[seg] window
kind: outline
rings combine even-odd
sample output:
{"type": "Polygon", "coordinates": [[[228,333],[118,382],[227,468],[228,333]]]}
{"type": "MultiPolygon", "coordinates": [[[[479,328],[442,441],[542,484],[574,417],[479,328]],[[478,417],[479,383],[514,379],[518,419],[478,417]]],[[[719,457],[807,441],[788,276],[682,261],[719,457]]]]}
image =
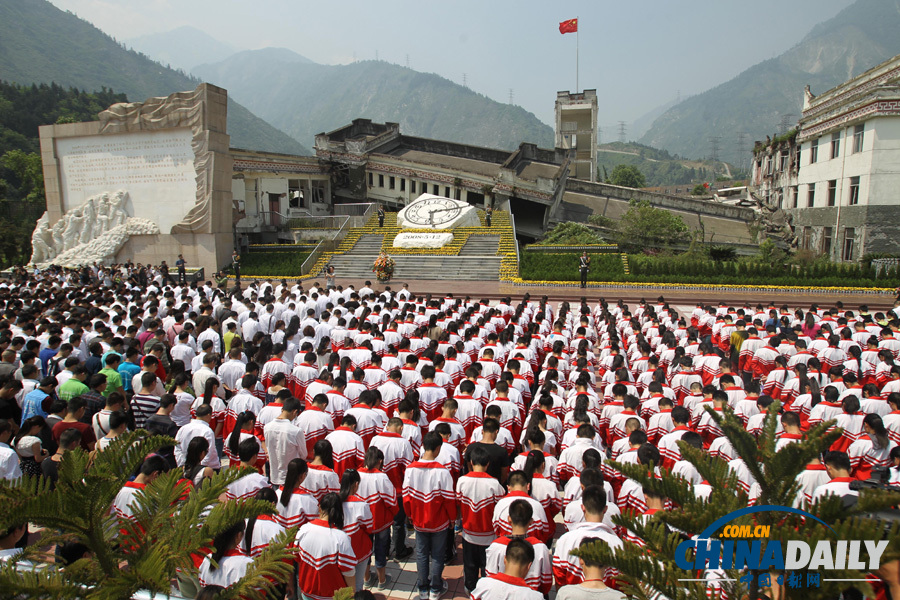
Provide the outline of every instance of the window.
{"type": "Polygon", "coordinates": [[[842,256],[842,261],[853,261],[855,230],[854,228],[844,228],[844,236],[842,256]]]}
{"type": "Polygon", "coordinates": [[[449,198],[451,197],[451,193],[450,188],[449,186],[445,186],[445,192],[444,197],[449,198]]]}
{"type": "Polygon", "coordinates": [[[793,208],[799,208],[799,190],[798,186],[792,186],[790,189],[790,199],[791,197],[790,206],[793,208]]]}
{"type": "Polygon", "coordinates": [[[864,124],[854,126],[853,141],[853,153],[858,153],[863,151],[864,131],[864,124]]]}
{"type": "Polygon", "coordinates": [[[840,154],[840,132],[832,133],[831,144],[831,158],[834,159],[838,158],[840,154]]]}
{"type": "Polygon", "coordinates": [[[461,188],[456,188],[455,191],[455,196],[454,196],[456,200],[460,200],[461,198],[461,192],[462,192],[461,188]]]}
{"type": "Polygon", "coordinates": [[[802,238],[802,248],[806,250],[810,250],[810,243],[811,227],[803,227],[802,238]]]}
{"type": "Polygon", "coordinates": [[[368,183],[370,187],[374,186],[374,177],[372,172],[368,173],[368,183]]]}
{"type": "Polygon", "coordinates": [[[828,202],[827,206],[832,207],[836,205],[836,190],[837,180],[829,180],[828,183],[828,197],[827,195],[828,202]]]}
{"type": "Polygon", "coordinates": [[[823,229],[822,248],[822,253],[827,256],[830,256],[831,252],[832,245],[833,229],[832,227],[826,227],[823,229]]]}
{"type": "Polygon", "coordinates": [[[779,157],[779,166],[778,168],[780,172],[786,171],[788,167],[789,154],[787,150],[781,150],[779,157]]]}
{"type": "Polygon", "coordinates": [[[396,181],[394,176],[390,176],[389,179],[389,189],[395,189],[396,181]]]}
{"type": "Polygon", "coordinates": [[[384,175],[380,174],[378,176],[378,187],[384,188],[384,175]]]}
{"type": "Polygon", "coordinates": [[[433,184],[433,195],[437,195],[436,196],[440,194],[440,188],[438,184],[433,184]]]}
{"type": "Polygon", "coordinates": [[[415,192],[416,194],[416,182],[412,180],[410,182],[410,192],[414,194],[415,192]]]}
{"type": "Polygon", "coordinates": [[[859,201],[859,194],[860,176],[850,177],[849,194],[849,206],[858,205],[859,201]]]}
{"type": "Polygon", "coordinates": [[[817,163],[818,145],[819,141],[820,140],[816,139],[811,141],[810,152],[810,164],[817,163]]]}
{"type": "Polygon", "coordinates": [[[814,207],[815,201],[815,184],[809,184],[808,188],[807,199],[807,207],[810,208],[814,207]]]}
{"type": "Polygon", "coordinates": [[[406,182],[405,178],[401,178],[400,181],[400,191],[405,191],[406,186],[406,182]]]}
{"type": "Polygon", "coordinates": [[[772,174],[773,166],[773,160],[771,156],[767,158],[766,163],[765,175],[768,176],[772,174]]]}

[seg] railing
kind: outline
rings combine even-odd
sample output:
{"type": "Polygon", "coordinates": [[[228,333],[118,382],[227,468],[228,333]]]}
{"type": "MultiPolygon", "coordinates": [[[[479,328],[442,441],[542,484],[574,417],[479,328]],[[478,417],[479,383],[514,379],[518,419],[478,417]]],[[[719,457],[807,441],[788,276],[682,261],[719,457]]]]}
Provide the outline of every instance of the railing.
{"type": "Polygon", "coordinates": [[[350,220],[350,216],[308,216],[310,217],[292,218],[287,221],[286,225],[288,229],[340,229],[350,220]]]}
{"type": "Polygon", "coordinates": [[[266,211],[262,212],[259,212],[257,216],[259,225],[264,226],[281,227],[287,224],[290,220],[290,218],[276,211],[266,211]]]}
{"type": "Polygon", "coordinates": [[[334,211],[335,215],[358,216],[363,216],[369,213],[374,203],[350,203],[346,204],[334,204],[334,211]]]}
{"type": "MultiPolygon", "coordinates": [[[[346,235],[350,228],[349,225],[353,219],[349,216],[329,217],[344,220],[331,238],[321,240],[301,266],[301,276],[305,276],[309,274],[323,253],[326,252],[334,251],[346,235]]],[[[373,205],[369,203],[369,210],[363,213],[364,216],[369,213],[373,205]]]]}
{"type": "Polygon", "coordinates": [[[516,272],[519,272],[520,263],[519,246],[516,234],[515,218],[511,210],[509,212],[510,225],[512,229],[513,233],[513,240],[515,249],[516,265],[516,272]]]}

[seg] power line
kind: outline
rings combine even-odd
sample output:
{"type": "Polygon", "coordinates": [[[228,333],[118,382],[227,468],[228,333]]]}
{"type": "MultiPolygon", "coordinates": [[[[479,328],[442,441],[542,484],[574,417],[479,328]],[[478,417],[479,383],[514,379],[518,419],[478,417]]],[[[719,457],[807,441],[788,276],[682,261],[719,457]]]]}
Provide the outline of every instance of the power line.
{"type": "Polygon", "coordinates": [[[622,121],[618,121],[618,130],[619,142],[625,143],[626,139],[626,122],[622,121]]]}

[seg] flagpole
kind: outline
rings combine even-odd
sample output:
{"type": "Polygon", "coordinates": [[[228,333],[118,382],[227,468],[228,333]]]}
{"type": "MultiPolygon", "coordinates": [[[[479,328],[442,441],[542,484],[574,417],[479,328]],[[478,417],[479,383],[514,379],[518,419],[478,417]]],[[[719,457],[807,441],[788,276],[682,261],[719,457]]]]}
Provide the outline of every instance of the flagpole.
{"type": "Polygon", "coordinates": [[[578,17],[576,17],[576,80],[576,95],[579,91],[579,39],[580,21],[578,17]]]}

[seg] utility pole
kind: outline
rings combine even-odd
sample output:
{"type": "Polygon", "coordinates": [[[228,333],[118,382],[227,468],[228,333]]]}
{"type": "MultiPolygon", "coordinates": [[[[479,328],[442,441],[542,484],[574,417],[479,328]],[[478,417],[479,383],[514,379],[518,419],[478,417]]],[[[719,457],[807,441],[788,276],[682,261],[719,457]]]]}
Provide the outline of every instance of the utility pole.
{"type": "Polygon", "coordinates": [[[625,143],[626,139],[626,123],[623,121],[618,121],[618,128],[619,142],[625,143]]]}
{"type": "Polygon", "coordinates": [[[710,160],[716,162],[719,160],[719,156],[720,144],[721,136],[713,136],[708,139],[710,146],[710,160]]]}

